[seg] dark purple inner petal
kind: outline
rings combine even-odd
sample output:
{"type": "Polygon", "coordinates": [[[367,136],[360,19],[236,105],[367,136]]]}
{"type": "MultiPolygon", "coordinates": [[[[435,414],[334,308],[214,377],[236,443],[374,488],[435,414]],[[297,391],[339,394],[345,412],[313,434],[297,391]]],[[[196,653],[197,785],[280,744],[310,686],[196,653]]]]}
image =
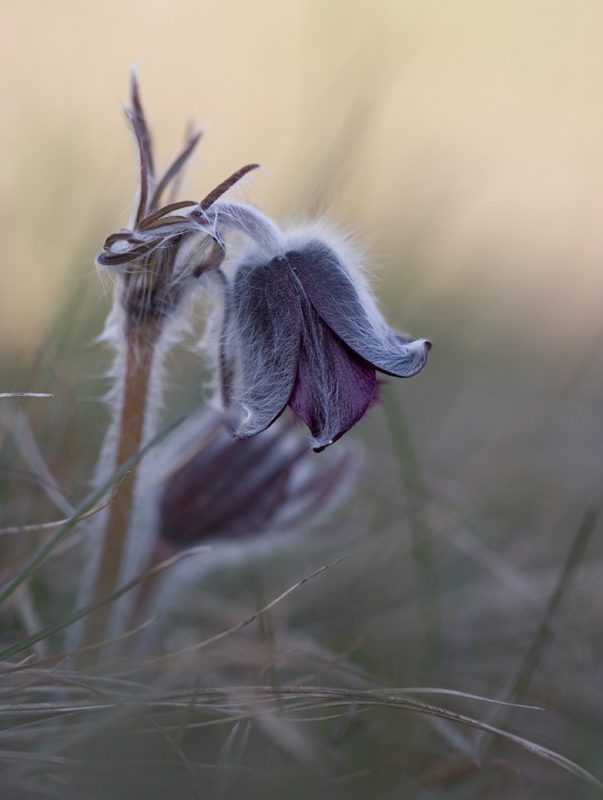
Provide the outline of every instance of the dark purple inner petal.
{"type": "Polygon", "coordinates": [[[318,452],[336,440],[361,419],[371,402],[376,386],[375,370],[346,346],[321,319],[307,299],[302,297],[303,321],[300,355],[295,384],[289,403],[291,407],[307,424],[314,438],[313,447],[318,452]]]}
{"type": "Polygon", "coordinates": [[[224,430],[203,450],[195,456],[170,478],[165,487],[160,510],[161,538],[178,546],[190,546],[204,540],[217,538],[234,539],[251,535],[269,527],[271,521],[286,500],[291,473],[301,454],[302,450],[282,448],[282,436],[271,430],[250,439],[234,439],[224,430]]]}
{"type": "Polygon", "coordinates": [[[377,312],[366,310],[353,282],[336,254],[325,244],[317,241],[309,243],[303,250],[288,252],[286,258],[314,307],[322,319],[346,345],[364,360],[382,372],[400,377],[410,377],[420,371],[426,363],[429,344],[421,340],[414,341],[391,330],[377,312]]]}
{"type": "Polygon", "coordinates": [[[300,340],[301,312],[297,290],[286,260],[282,257],[277,257],[267,264],[239,266],[231,293],[232,322],[226,344],[235,352],[240,366],[240,374],[235,379],[233,393],[247,415],[237,430],[238,436],[251,436],[269,426],[283,411],[291,395],[297,371],[300,340]]]}

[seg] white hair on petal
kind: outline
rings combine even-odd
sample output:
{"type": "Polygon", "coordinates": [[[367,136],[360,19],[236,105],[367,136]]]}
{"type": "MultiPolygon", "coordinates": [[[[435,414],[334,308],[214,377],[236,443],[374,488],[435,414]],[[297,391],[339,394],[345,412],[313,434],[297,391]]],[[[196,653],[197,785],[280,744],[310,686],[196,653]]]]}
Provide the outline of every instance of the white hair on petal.
{"type": "Polygon", "coordinates": [[[371,280],[374,276],[367,263],[368,259],[366,254],[368,239],[362,240],[352,231],[343,229],[323,218],[318,218],[310,221],[299,223],[286,233],[287,250],[302,249],[313,241],[321,242],[333,251],[340,261],[358,294],[361,304],[377,330],[387,325],[380,310],[371,285],[371,280]]]}
{"type": "MultiPolygon", "coordinates": [[[[246,261],[235,277],[228,294],[228,299],[232,306],[233,317],[225,332],[225,347],[233,362],[233,377],[231,393],[241,414],[236,434],[243,437],[253,435],[269,426],[285,407],[293,390],[296,372],[301,321],[295,317],[296,307],[288,307],[279,297],[272,295],[272,285],[253,285],[251,281],[265,264],[265,258],[258,262],[246,261]]],[[[291,291],[295,299],[294,288],[291,283],[291,291]]]]}

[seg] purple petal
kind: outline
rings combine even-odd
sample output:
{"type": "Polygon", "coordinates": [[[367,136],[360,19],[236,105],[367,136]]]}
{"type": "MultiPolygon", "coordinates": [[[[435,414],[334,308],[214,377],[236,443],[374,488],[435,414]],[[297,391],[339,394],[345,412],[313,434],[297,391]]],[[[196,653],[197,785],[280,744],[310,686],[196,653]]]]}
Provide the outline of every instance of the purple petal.
{"type": "Polygon", "coordinates": [[[233,349],[241,367],[241,375],[233,387],[233,394],[245,413],[236,434],[243,437],[254,435],[269,426],[283,411],[291,395],[297,371],[300,338],[301,312],[294,280],[284,258],[278,256],[269,263],[257,266],[243,264],[238,269],[231,292],[232,321],[225,347],[233,349]]]}
{"type": "Polygon", "coordinates": [[[369,406],[375,391],[376,379],[374,368],[361,359],[344,344],[321,319],[306,299],[303,305],[302,341],[295,384],[289,404],[308,426],[312,434],[314,450],[318,452],[336,440],[360,420],[369,406]]]}
{"type": "Polygon", "coordinates": [[[318,314],[344,343],[366,361],[382,372],[399,377],[411,377],[421,370],[425,364],[430,344],[424,340],[413,341],[389,328],[374,307],[365,307],[353,282],[336,254],[326,244],[316,241],[309,244],[302,250],[287,253],[286,257],[318,314]]]}
{"type": "Polygon", "coordinates": [[[272,429],[250,439],[235,439],[225,430],[220,431],[213,441],[175,473],[166,484],[161,504],[160,514],[162,539],[181,547],[190,546],[204,540],[215,538],[235,539],[250,536],[268,527],[283,505],[287,503],[292,471],[303,454],[307,454],[307,450],[298,446],[294,448],[283,446],[291,443],[283,439],[283,429],[272,429]]]}

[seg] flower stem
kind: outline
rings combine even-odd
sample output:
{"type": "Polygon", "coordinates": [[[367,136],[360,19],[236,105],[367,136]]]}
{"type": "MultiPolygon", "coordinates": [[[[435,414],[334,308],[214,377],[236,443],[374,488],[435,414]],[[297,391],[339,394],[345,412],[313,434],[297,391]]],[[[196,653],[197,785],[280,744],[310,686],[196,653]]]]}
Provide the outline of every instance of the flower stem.
{"type": "MultiPolygon", "coordinates": [[[[114,465],[116,469],[138,452],[142,444],[146,418],[148,414],[148,395],[155,354],[155,348],[161,332],[161,326],[155,321],[148,321],[140,325],[127,325],[125,333],[126,343],[125,371],[117,435],[117,445],[114,465]]],[[[135,468],[126,479],[121,490],[111,505],[108,511],[99,567],[91,600],[96,601],[114,591],[120,574],[130,521],[136,477],[135,468]]],[[[96,643],[105,637],[111,614],[111,605],[106,605],[88,617],[82,641],[83,647],[96,643]]],[[[86,657],[94,656],[89,652],[86,657]]]]}

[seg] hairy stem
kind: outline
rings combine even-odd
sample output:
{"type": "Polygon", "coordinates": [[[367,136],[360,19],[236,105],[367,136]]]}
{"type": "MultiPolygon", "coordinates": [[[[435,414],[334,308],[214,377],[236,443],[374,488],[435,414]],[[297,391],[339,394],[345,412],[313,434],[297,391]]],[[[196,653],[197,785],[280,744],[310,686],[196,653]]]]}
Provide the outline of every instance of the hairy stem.
{"type": "MultiPolygon", "coordinates": [[[[161,326],[155,321],[126,328],[126,356],[123,388],[117,435],[117,445],[114,465],[116,469],[138,452],[141,446],[148,409],[149,387],[157,342],[161,333],[161,326]]],[[[92,602],[114,591],[120,574],[130,521],[136,476],[135,468],[126,479],[121,490],[111,505],[108,511],[99,567],[92,596],[92,602]]],[[[88,617],[81,646],[87,646],[102,640],[106,634],[112,607],[107,605],[88,617]]],[[[88,658],[94,657],[94,653],[87,653],[88,658]]]]}

